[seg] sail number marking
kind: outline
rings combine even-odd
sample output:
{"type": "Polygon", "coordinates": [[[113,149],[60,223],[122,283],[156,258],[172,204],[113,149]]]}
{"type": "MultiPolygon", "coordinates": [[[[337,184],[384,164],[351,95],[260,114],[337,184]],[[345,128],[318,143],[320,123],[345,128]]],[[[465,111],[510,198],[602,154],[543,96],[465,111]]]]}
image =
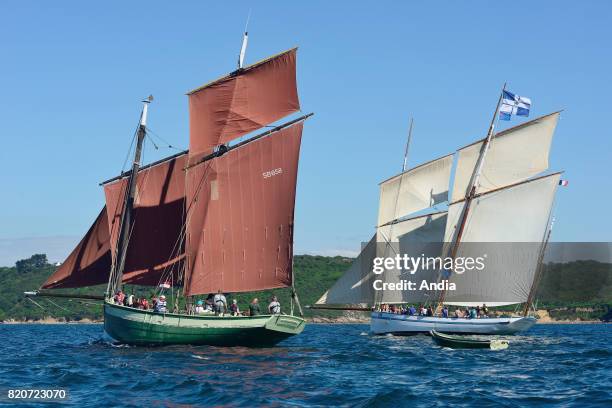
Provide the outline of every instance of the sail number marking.
{"type": "Polygon", "coordinates": [[[277,169],[270,170],[262,173],[264,179],[265,178],[269,178],[283,173],[283,172],[282,168],[275,168],[277,169]]]}

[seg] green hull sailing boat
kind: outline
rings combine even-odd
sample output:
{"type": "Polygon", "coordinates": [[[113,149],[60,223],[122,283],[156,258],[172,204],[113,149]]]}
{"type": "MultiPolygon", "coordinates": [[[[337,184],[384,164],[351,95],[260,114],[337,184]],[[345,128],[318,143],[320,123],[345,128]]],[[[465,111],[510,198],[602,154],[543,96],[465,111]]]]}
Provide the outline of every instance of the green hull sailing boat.
{"type": "Polygon", "coordinates": [[[29,295],[98,299],[104,302],[104,330],[113,338],[123,343],[136,345],[199,344],[223,346],[269,346],[304,331],[305,320],[293,315],[295,303],[301,317],[302,311],[294,286],[293,263],[293,232],[296,183],[303,122],[313,114],[304,115],[277,126],[271,124],[300,110],[296,80],[296,48],[286,51],[247,67],[242,67],[246,34],[238,69],[230,74],[188,93],[190,121],[189,149],[146,166],[140,166],[143,143],[147,135],[147,113],[151,97],[144,101],[136,137],[136,145],[132,169],[102,183],[107,203],[85,236],[65,261],[38,291],[25,293],[29,295]],[[232,315],[219,311],[209,314],[195,313],[197,300],[219,293],[243,293],[286,287],[292,287],[291,314],[232,315]],[[124,284],[155,287],[159,296],[168,294],[172,300],[166,309],[151,310],[141,304],[128,306],[113,300],[124,284]],[[51,289],[76,288],[107,284],[105,295],[84,295],[55,292],[51,289]],[[239,142],[234,140],[265,127],[269,130],[239,142]]]}

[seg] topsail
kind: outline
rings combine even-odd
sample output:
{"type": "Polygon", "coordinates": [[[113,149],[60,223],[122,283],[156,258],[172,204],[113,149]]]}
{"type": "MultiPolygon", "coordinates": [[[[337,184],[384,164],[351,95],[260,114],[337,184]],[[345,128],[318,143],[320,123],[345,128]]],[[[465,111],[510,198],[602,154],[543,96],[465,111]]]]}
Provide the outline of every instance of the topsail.
{"type": "MultiPolygon", "coordinates": [[[[548,160],[552,139],[560,114],[556,112],[533,120],[498,133],[491,140],[487,157],[484,163],[477,192],[481,193],[523,181],[544,171],[548,168],[548,160]]],[[[479,141],[459,150],[457,167],[455,173],[452,196],[453,202],[464,198],[484,141],[479,141]]]]}
{"type": "Polygon", "coordinates": [[[239,70],[227,76],[212,82],[189,93],[190,130],[190,157],[211,152],[214,147],[232,140],[269,124],[299,110],[300,106],[298,97],[296,81],[296,48],[295,48],[239,70]]]}
{"type": "Polygon", "coordinates": [[[426,163],[399,174],[381,183],[380,188],[380,198],[378,222],[379,226],[410,214],[433,206],[448,200],[448,183],[453,162],[453,155],[446,156],[426,163]]]}

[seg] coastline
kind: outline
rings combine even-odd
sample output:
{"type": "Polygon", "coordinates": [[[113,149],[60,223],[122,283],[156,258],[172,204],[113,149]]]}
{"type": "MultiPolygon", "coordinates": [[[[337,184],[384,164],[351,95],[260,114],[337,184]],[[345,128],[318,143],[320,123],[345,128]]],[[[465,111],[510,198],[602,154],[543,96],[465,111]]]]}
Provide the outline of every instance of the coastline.
{"type": "MultiPolygon", "coordinates": [[[[370,316],[364,313],[348,313],[341,316],[329,317],[318,316],[310,317],[304,318],[308,324],[370,324],[370,316]]],[[[29,319],[24,320],[14,319],[7,319],[0,322],[0,324],[102,324],[104,319],[96,319],[84,318],[77,320],[69,320],[64,317],[45,317],[47,318],[35,320],[29,319]]],[[[547,310],[536,310],[537,324],[601,324],[612,323],[600,320],[587,320],[579,318],[568,320],[569,319],[558,320],[551,317],[547,310]]],[[[502,313],[494,313],[495,316],[502,313]]]]}

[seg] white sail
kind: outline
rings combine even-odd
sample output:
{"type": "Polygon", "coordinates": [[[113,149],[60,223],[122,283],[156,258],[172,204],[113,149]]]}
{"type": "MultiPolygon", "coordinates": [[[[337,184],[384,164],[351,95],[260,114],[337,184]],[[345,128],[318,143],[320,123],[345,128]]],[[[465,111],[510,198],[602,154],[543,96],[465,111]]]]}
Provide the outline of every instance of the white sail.
{"type": "MultiPolygon", "coordinates": [[[[392,224],[387,225],[377,228],[377,235],[378,244],[377,257],[392,258],[398,254],[416,258],[421,257],[437,257],[441,255],[447,216],[446,212],[439,212],[423,216],[416,217],[392,224]]],[[[398,283],[402,280],[413,281],[419,284],[423,280],[430,282],[437,282],[438,271],[433,268],[419,268],[412,274],[409,270],[399,269],[387,270],[376,278],[386,283],[398,283]]],[[[384,303],[424,302],[433,295],[429,291],[419,290],[386,290],[377,293],[377,301],[384,303]]]]}
{"type": "Polygon", "coordinates": [[[421,165],[393,177],[380,184],[380,197],[378,225],[382,225],[415,212],[428,208],[434,205],[448,200],[449,179],[453,161],[453,155],[449,155],[421,165]]]}
{"type": "MultiPolygon", "coordinates": [[[[559,112],[541,117],[504,131],[500,132],[492,138],[483,167],[477,192],[481,193],[525,180],[547,169],[551,142],[560,114],[559,112]]],[[[455,172],[452,194],[452,202],[464,199],[482,147],[483,140],[459,149],[457,166],[455,172]]]]}
{"type": "MultiPolygon", "coordinates": [[[[496,305],[521,303],[526,301],[538,266],[538,258],[547,228],[554,197],[561,173],[555,173],[477,196],[472,200],[456,257],[471,258],[484,257],[485,268],[481,271],[474,270],[451,274],[450,281],[456,284],[456,290],[446,291],[446,303],[460,305],[486,304],[491,306],[496,305]]],[[[465,201],[450,204],[445,240],[450,243],[455,232],[465,201]]]]}
{"type": "Polygon", "coordinates": [[[323,294],[316,304],[337,305],[354,305],[361,304],[370,305],[374,304],[374,290],[372,285],[374,277],[372,270],[373,259],[376,255],[376,235],[374,235],[354,261],[350,267],[330,289],[323,294]]]}

